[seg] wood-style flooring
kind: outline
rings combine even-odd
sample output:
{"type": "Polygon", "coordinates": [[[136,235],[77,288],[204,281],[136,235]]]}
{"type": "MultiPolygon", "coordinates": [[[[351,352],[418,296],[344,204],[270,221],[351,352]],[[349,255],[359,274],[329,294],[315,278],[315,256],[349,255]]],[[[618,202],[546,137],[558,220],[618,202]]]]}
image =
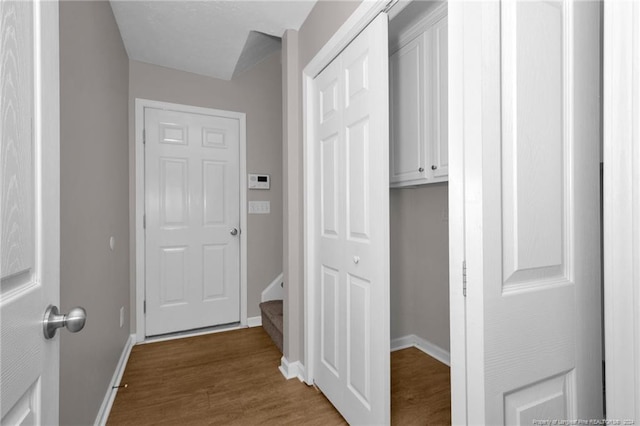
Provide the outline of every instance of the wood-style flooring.
{"type": "MultiPolygon", "coordinates": [[[[119,389],[107,425],[342,425],[346,423],[320,391],[296,380],[285,380],[278,370],[281,354],[261,327],[252,328],[135,346],[132,351],[121,384],[128,387],[119,389]]],[[[414,348],[392,352],[392,423],[398,425],[435,425],[450,424],[450,403],[449,368],[414,348]]]]}
{"type": "Polygon", "coordinates": [[[429,356],[415,348],[408,348],[391,353],[391,424],[396,425],[451,425],[450,367],[429,356]]]}

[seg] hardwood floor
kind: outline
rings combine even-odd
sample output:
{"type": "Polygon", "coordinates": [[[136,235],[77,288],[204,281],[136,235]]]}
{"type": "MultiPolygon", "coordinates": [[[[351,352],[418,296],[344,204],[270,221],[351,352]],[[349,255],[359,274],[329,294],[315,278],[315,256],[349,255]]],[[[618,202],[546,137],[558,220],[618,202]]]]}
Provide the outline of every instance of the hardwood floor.
{"type": "MultiPolygon", "coordinates": [[[[296,380],[285,380],[278,370],[281,354],[261,327],[252,328],[135,346],[132,352],[121,383],[129,386],[119,389],[107,425],[339,425],[346,424],[340,415],[319,391],[296,380]]],[[[449,368],[412,348],[392,353],[392,423],[400,425],[450,424],[449,368]]]]}
{"type": "Polygon", "coordinates": [[[451,425],[450,367],[438,361],[415,348],[409,348],[391,353],[391,417],[393,425],[451,425]]]}

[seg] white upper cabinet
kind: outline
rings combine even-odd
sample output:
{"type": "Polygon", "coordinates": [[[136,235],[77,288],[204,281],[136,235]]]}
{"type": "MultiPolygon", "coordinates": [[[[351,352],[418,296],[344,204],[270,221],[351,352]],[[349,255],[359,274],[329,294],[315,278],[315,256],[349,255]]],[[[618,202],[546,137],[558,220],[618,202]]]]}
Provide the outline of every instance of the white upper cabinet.
{"type": "Polygon", "coordinates": [[[391,131],[390,146],[390,180],[392,184],[402,182],[406,182],[424,179],[428,158],[425,133],[426,129],[425,99],[425,35],[423,34],[408,43],[390,57],[390,127],[391,131]]]}
{"type": "Polygon", "coordinates": [[[434,25],[428,32],[428,38],[432,52],[428,57],[432,59],[428,71],[433,79],[430,87],[432,91],[427,98],[427,104],[433,108],[428,114],[429,129],[428,136],[432,139],[426,143],[431,147],[431,167],[434,179],[447,180],[448,172],[448,64],[447,58],[448,46],[448,32],[447,17],[445,16],[434,25]]]}
{"type": "Polygon", "coordinates": [[[448,41],[446,7],[441,7],[430,13],[417,24],[401,34],[396,45],[392,46],[390,60],[390,186],[395,187],[410,186],[444,181],[448,180],[448,156],[447,45],[448,41]]]}

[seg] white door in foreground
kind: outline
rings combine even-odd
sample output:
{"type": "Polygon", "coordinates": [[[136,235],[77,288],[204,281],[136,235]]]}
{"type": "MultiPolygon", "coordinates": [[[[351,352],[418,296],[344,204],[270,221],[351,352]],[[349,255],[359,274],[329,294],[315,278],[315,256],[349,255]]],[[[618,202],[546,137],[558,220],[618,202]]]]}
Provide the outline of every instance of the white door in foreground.
{"type": "Polygon", "coordinates": [[[316,213],[316,220],[311,226],[315,252],[313,275],[315,293],[314,378],[318,386],[350,424],[387,424],[390,419],[389,252],[388,148],[388,82],[387,15],[381,14],[314,80],[312,91],[314,136],[310,142],[314,158],[314,206],[307,206],[316,213]]]}
{"type": "Polygon", "coordinates": [[[13,425],[58,424],[59,364],[59,336],[46,341],[43,331],[43,316],[49,304],[59,305],[59,228],[59,112],[58,3],[54,1],[4,1],[0,2],[1,35],[0,68],[1,189],[0,288],[0,424],[13,425]]]}
{"type": "Polygon", "coordinates": [[[240,120],[238,114],[221,112],[216,116],[150,108],[145,108],[145,126],[146,268],[146,335],[150,336],[236,322],[240,321],[240,205],[239,166],[240,120]]]}
{"type": "MultiPolygon", "coordinates": [[[[466,411],[468,424],[532,424],[533,420],[576,419],[601,419],[603,414],[601,315],[599,156],[601,133],[600,94],[600,3],[567,0],[563,1],[511,1],[457,4],[450,7],[451,49],[463,49],[464,61],[453,60],[451,66],[455,96],[452,105],[452,181],[464,179],[465,247],[467,273],[466,330],[460,331],[461,317],[452,318],[453,339],[466,338],[466,411]],[[462,126],[462,139],[455,127],[462,126]]],[[[453,419],[465,410],[462,398],[456,397],[464,387],[453,372],[453,419]]],[[[452,303],[464,303],[461,288],[452,288],[452,303]]],[[[456,367],[457,355],[452,355],[452,369],[456,367]]]]}

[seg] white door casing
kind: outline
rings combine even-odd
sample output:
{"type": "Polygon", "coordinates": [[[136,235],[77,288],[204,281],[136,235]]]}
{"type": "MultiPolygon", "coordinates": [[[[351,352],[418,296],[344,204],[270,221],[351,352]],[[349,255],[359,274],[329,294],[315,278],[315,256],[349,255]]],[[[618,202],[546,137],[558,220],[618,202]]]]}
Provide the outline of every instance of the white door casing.
{"type": "Polygon", "coordinates": [[[310,197],[307,209],[316,213],[313,223],[307,223],[310,240],[306,248],[313,261],[309,268],[314,304],[314,355],[313,380],[350,424],[387,424],[390,418],[389,256],[388,175],[388,84],[387,15],[382,13],[344,49],[314,81],[312,91],[312,136],[305,148],[313,160],[313,170],[308,170],[310,197]]]}
{"type": "MultiPolygon", "coordinates": [[[[450,50],[463,51],[462,60],[451,60],[451,105],[450,110],[451,198],[461,196],[463,201],[452,200],[451,214],[464,212],[463,235],[452,229],[452,262],[466,258],[466,300],[461,286],[451,283],[452,367],[465,366],[467,379],[452,368],[452,421],[473,424],[531,424],[534,419],[602,419],[599,176],[600,110],[599,100],[600,56],[600,4],[568,0],[557,2],[511,2],[461,3],[450,8],[450,50]],[[457,308],[466,304],[466,313],[457,308]]],[[[461,276],[462,264],[451,263],[451,276],[461,276]]]]}
{"type": "Polygon", "coordinates": [[[467,56],[478,51],[468,51],[467,55],[453,53],[462,52],[465,46],[474,40],[465,36],[477,32],[476,26],[481,23],[472,19],[473,14],[479,6],[479,2],[473,5],[462,2],[449,2],[448,7],[448,53],[448,64],[449,158],[448,208],[449,212],[449,279],[450,335],[451,419],[453,425],[468,424],[467,407],[467,352],[465,278],[461,272],[465,259],[465,182],[464,159],[465,133],[463,127],[472,116],[465,114],[465,107],[473,106],[477,108],[475,103],[465,102],[465,79],[474,85],[478,84],[473,78],[473,74],[465,73],[465,63],[472,59],[467,56]]]}
{"type": "Polygon", "coordinates": [[[150,336],[236,322],[240,322],[240,141],[243,115],[221,112],[206,115],[166,109],[144,108],[145,115],[146,271],[146,324],[145,335],[150,336]]]}
{"type": "Polygon", "coordinates": [[[605,0],[604,5],[604,147],[603,151],[604,173],[604,268],[605,286],[604,303],[606,347],[606,409],[608,418],[640,422],[640,3],[636,1],[605,0]]]}
{"type": "Polygon", "coordinates": [[[0,343],[0,424],[58,424],[59,364],[59,336],[45,341],[42,324],[47,305],[59,303],[59,166],[59,89],[58,4],[54,1],[4,1],[0,2],[1,36],[0,98],[1,110],[1,181],[2,199],[0,205],[1,226],[0,343]]]}

